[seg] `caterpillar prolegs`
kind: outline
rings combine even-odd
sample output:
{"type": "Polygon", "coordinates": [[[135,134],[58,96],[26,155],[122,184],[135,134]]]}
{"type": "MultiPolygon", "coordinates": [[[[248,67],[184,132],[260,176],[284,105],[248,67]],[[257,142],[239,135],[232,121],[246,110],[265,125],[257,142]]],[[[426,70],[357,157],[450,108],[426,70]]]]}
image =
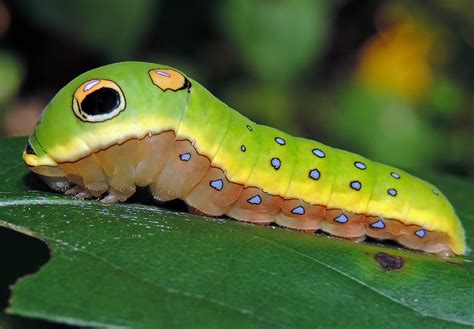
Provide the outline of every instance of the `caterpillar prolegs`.
{"type": "Polygon", "coordinates": [[[323,230],[333,235],[362,241],[365,236],[394,240],[407,247],[441,255],[465,254],[464,229],[448,200],[432,185],[398,169],[374,162],[355,154],[333,148],[314,141],[294,137],[272,128],[255,124],[217,99],[198,83],[174,69],[158,64],[134,62],[126,62],[105,66],[82,74],[63,88],[46,107],[24,151],[23,159],[54,190],[83,197],[103,197],[102,202],[122,202],[134,194],[136,186],[149,187],[154,197],[161,201],[183,199],[194,212],[214,216],[226,215],[237,220],[258,223],[270,223],[305,231],[323,230]]]}

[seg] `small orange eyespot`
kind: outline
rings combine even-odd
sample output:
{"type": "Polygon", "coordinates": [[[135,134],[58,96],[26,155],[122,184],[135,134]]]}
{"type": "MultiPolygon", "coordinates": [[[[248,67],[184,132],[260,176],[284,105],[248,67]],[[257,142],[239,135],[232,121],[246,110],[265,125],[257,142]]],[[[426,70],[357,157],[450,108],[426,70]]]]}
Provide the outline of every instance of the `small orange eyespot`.
{"type": "Polygon", "coordinates": [[[190,86],[190,82],[180,73],[174,70],[170,69],[154,69],[149,71],[149,74],[154,84],[164,91],[169,90],[176,91],[188,88],[190,86]]]}
{"type": "Polygon", "coordinates": [[[103,122],[116,116],[125,109],[125,99],[122,91],[118,85],[114,82],[109,80],[92,79],[85,82],[78,87],[73,96],[73,110],[77,117],[83,121],[94,122],[103,122]]]}

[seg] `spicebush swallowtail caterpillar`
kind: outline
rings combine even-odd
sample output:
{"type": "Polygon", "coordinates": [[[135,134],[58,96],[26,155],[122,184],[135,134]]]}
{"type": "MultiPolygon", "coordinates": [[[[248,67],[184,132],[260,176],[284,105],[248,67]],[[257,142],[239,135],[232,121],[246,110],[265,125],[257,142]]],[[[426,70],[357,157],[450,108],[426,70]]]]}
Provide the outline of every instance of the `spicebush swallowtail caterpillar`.
{"type": "Polygon", "coordinates": [[[102,202],[123,202],[133,194],[137,187],[149,187],[155,199],[162,201],[180,198],[197,212],[213,216],[225,215],[238,220],[256,223],[273,223],[294,229],[310,231],[322,230],[336,236],[359,240],[367,236],[379,239],[391,239],[409,248],[442,255],[465,254],[466,248],[463,228],[450,203],[440,191],[432,185],[401,170],[369,160],[359,155],[330,147],[315,141],[294,137],[273,128],[254,123],[216,98],[200,84],[173,68],[152,63],[124,62],[101,67],[82,74],[64,87],[46,107],[23,153],[23,159],[33,172],[37,173],[52,189],[82,198],[103,197],[102,202]]]}

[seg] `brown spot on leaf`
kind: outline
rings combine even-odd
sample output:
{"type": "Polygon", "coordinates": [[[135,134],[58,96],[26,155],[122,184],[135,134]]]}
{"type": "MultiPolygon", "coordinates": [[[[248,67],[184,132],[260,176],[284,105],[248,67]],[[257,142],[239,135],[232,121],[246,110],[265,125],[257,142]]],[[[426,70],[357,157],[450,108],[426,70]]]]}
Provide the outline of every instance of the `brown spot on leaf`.
{"type": "Polygon", "coordinates": [[[383,252],[378,252],[380,253],[375,254],[374,259],[386,270],[397,270],[403,267],[404,263],[404,261],[402,257],[388,254],[383,252]]]}

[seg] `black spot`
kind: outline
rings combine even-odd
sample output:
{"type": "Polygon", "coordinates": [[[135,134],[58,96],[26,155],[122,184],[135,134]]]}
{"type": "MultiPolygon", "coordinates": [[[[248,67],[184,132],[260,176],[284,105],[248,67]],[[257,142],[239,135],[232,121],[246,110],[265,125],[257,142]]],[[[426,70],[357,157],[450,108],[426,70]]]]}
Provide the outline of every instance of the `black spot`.
{"type": "Polygon", "coordinates": [[[402,268],[404,264],[404,261],[402,257],[388,254],[383,252],[378,252],[374,257],[377,262],[381,265],[383,269],[388,270],[397,270],[402,268]]]}
{"type": "Polygon", "coordinates": [[[191,91],[192,84],[191,83],[186,77],[185,79],[185,83],[184,81],[183,87],[180,88],[180,90],[187,89],[188,93],[192,92],[191,91]]]}
{"type": "Polygon", "coordinates": [[[247,129],[250,131],[253,131],[253,128],[249,125],[247,125],[247,129]]]}
{"type": "Polygon", "coordinates": [[[111,88],[105,88],[105,87],[94,91],[86,96],[81,103],[81,111],[91,116],[106,114],[114,111],[120,104],[120,94],[115,90],[111,88]]]}
{"type": "Polygon", "coordinates": [[[241,148],[240,148],[242,152],[246,152],[246,148],[245,145],[241,145],[241,148]]]}
{"type": "Polygon", "coordinates": [[[27,154],[29,154],[36,155],[35,151],[34,151],[29,142],[28,142],[25,148],[26,155],[27,154]]]}

